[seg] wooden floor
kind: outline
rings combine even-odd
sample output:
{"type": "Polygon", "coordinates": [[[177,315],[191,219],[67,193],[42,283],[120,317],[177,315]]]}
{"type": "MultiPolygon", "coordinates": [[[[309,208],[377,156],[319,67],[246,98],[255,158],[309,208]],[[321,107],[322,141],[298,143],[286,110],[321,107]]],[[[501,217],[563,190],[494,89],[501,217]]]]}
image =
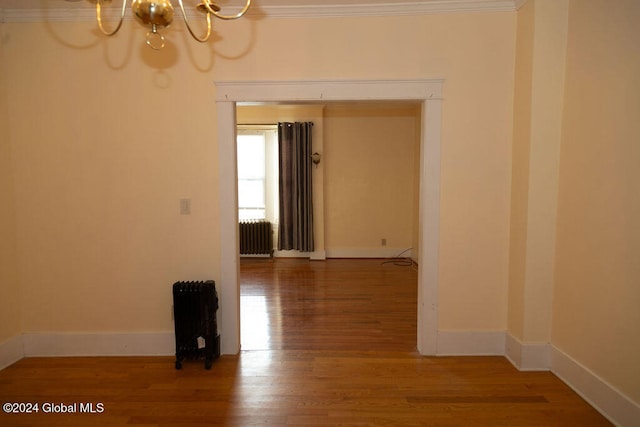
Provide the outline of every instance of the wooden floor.
{"type": "Polygon", "coordinates": [[[244,350],[237,356],[223,356],[206,372],[202,362],[187,362],[181,371],[174,370],[174,357],[27,358],[0,372],[0,402],[38,403],[38,414],[0,414],[0,426],[69,425],[119,425],[164,426],[212,425],[245,426],[256,425],[363,426],[604,426],[610,424],[555,376],[547,372],[519,372],[503,357],[420,357],[415,351],[415,310],[416,272],[410,268],[374,261],[343,261],[311,262],[298,260],[252,261],[242,262],[242,320],[249,324],[252,316],[265,322],[251,327],[267,335],[243,336],[243,342],[260,350],[244,350]],[[45,412],[63,407],[78,411],[68,414],[45,412]],[[91,403],[95,413],[79,413],[91,403]]]}
{"type": "Polygon", "coordinates": [[[416,352],[417,326],[417,268],[410,264],[404,267],[380,260],[331,260],[324,262],[312,262],[302,259],[283,259],[269,260],[251,258],[241,260],[241,306],[242,350],[270,349],[277,350],[359,350],[416,352]]]}

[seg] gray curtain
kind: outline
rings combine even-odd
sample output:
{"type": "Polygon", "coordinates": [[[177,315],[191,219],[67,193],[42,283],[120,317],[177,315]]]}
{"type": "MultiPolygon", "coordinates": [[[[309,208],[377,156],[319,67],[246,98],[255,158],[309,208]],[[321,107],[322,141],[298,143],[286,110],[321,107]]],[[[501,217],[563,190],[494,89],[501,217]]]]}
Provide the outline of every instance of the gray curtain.
{"type": "Polygon", "coordinates": [[[312,182],[312,122],[282,122],[278,124],[279,178],[279,227],[278,250],[297,250],[311,253],[314,249],[313,226],[312,182]]]}

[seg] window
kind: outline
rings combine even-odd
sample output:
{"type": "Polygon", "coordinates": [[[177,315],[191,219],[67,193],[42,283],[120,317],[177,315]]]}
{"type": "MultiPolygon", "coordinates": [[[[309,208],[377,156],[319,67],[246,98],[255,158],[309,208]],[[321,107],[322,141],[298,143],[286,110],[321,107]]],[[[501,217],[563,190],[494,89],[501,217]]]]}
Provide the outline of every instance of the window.
{"type": "Polygon", "coordinates": [[[266,219],[266,211],[265,140],[264,135],[253,135],[239,134],[237,142],[238,156],[238,189],[239,217],[241,220],[246,219],[266,219]]]}
{"type": "Polygon", "coordinates": [[[238,173],[238,215],[240,220],[265,219],[275,223],[277,201],[277,128],[272,126],[252,127],[238,126],[237,143],[238,173]]]}

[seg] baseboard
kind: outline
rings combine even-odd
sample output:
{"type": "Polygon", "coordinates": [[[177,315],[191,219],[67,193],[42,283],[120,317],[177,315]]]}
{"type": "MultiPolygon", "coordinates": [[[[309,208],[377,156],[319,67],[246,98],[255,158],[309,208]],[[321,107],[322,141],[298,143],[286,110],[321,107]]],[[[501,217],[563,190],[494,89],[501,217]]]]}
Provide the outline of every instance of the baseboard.
{"type": "MultiPolygon", "coordinates": [[[[287,251],[287,250],[274,251],[274,257],[279,258],[308,258],[311,260],[325,260],[329,258],[342,258],[367,259],[365,258],[387,259],[396,257],[400,254],[404,257],[408,257],[412,254],[403,248],[391,248],[384,247],[380,248],[352,248],[334,249],[310,252],[302,252],[294,250],[287,251]]],[[[418,260],[414,260],[416,264],[418,260]]]]}
{"type": "Polygon", "coordinates": [[[551,346],[551,354],[550,361],[551,371],[615,425],[623,427],[640,426],[640,405],[634,402],[621,392],[584,366],[556,347],[551,346]]]}
{"type": "Polygon", "coordinates": [[[505,331],[439,331],[437,337],[437,350],[436,354],[439,356],[482,355],[496,355],[503,356],[505,353],[505,331]]]}
{"type": "Polygon", "coordinates": [[[9,366],[23,358],[24,354],[22,336],[18,335],[0,343],[0,371],[8,366],[9,366]]]}
{"type": "Polygon", "coordinates": [[[315,251],[310,253],[310,260],[315,261],[321,261],[326,260],[326,251],[324,250],[320,250],[322,251],[315,251]]]}
{"type": "Polygon", "coordinates": [[[175,336],[173,332],[160,332],[158,333],[31,333],[22,335],[22,341],[25,357],[52,357],[75,356],[156,356],[175,355],[175,336]]]}
{"type": "Polygon", "coordinates": [[[326,260],[326,251],[322,250],[310,252],[303,252],[295,250],[278,250],[274,251],[274,258],[307,258],[311,260],[326,260]]]}
{"type": "Polygon", "coordinates": [[[400,253],[402,257],[407,257],[412,254],[404,248],[399,248],[382,247],[378,248],[344,248],[330,249],[326,250],[326,257],[329,258],[392,258],[397,257],[400,253]]]}
{"type": "Polygon", "coordinates": [[[550,344],[546,343],[523,343],[507,332],[506,339],[505,357],[520,371],[548,371],[550,368],[550,344]]]}
{"type": "Polygon", "coordinates": [[[312,253],[310,252],[303,252],[295,250],[275,250],[274,253],[274,258],[310,258],[312,253]]]}

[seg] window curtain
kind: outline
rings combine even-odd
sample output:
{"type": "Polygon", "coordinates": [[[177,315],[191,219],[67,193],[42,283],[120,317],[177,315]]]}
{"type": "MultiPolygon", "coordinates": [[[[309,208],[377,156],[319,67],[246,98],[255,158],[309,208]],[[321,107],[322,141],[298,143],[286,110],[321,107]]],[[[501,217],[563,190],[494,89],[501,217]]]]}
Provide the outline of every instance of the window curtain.
{"type": "Polygon", "coordinates": [[[312,122],[279,122],[278,128],[279,178],[279,225],[278,250],[298,250],[304,252],[314,252],[313,223],[312,185],[312,122]]]}

